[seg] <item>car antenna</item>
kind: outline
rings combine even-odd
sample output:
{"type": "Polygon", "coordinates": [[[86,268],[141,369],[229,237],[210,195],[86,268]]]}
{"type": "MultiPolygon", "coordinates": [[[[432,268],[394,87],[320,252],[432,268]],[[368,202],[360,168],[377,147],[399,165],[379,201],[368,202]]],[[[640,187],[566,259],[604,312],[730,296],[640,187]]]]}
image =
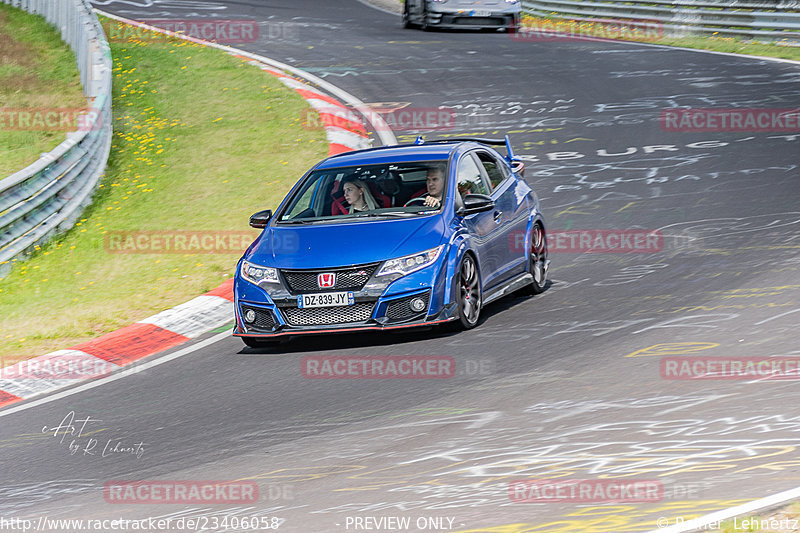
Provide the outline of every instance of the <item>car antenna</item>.
{"type": "Polygon", "coordinates": [[[415,139],[414,144],[415,145],[422,145],[425,143],[424,139],[422,135],[420,135],[415,139]]]}

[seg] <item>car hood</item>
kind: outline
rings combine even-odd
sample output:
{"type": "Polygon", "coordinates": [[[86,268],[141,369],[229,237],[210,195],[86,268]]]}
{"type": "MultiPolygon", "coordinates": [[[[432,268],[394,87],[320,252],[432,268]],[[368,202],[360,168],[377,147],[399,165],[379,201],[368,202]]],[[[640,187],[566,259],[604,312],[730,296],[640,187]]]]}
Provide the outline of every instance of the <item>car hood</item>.
{"type": "Polygon", "coordinates": [[[437,215],[409,219],[369,220],[357,222],[296,226],[277,225],[268,227],[259,237],[245,256],[247,261],[266,266],[303,269],[326,268],[382,261],[426,250],[438,246],[443,240],[444,227],[443,216],[437,215]]]}

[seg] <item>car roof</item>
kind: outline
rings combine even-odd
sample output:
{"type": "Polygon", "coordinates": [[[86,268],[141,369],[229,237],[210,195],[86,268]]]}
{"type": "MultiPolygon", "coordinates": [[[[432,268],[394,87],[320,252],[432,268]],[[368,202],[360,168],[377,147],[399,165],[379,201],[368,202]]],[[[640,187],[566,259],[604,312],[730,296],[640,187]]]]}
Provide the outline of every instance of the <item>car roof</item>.
{"type": "Polygon", "coordinates": [[[452,154],[465,144],[478,144],[473,142],[459,142],[434,142],[422,144],[399,145],[373,148],[345,153],[329,157],[321,162],[315,169],[322,169],[361,165],[395,163],[422,161],[447,161],[452,154]]]}

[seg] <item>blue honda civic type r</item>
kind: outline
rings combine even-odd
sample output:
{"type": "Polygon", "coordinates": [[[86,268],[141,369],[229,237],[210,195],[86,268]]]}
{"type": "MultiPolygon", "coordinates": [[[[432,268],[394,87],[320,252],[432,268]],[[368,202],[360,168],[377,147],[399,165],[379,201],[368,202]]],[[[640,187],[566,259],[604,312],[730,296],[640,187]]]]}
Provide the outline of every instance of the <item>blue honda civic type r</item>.
{"type": "Polygon", "coordinates": [[[281,338],[304,334],[396,329],[449,323],[467,330],[478,323],[482,306],[513,291],[534,294],[544,291],[549,264],[545,228],[537,196],[522,177],[523,165],[514,157],[508,137],[504,140],[417,141],[412,145],[381,147],[331,156],[317,164],[297,183],[275,211],[262,211],[250,217],[250,225],[264,230],[239,260],[234,281],[235,333],[250,347],[261,347],[281,338]],[[503,156],[490,145],[504,144],[509,155],[503,156]]]}

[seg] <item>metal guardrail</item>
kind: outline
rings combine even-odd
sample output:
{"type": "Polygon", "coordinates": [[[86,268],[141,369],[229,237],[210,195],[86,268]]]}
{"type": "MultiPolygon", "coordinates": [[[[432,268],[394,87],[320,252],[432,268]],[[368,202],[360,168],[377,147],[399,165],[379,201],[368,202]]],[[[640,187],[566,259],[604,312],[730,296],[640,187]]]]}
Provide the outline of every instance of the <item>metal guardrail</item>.
{"type": "Polygon", "coordinates": [[[11,261],[24,255],[56,234],[71,228],[83,210],[91,201],[91,197],[106,166],[112,140],[111,99],[112,59],[109,46],[101,25],[87,0],[0,0],[4,3],[42,16],[59,30],[63,39],[74,51],[85,95],[90,99],[86,120],[78,131],[68,133],[65,141],[31,165],[0,181],[0,277],[11,268],[11,261]]]}
{"type": "Polygon", "coordinates": [[[667,36],[683,36],[693,34],[709,34],[773,40],[787,39],[800,41],[800,0],[693,0],[638,0],[634,1],[616,0],[603,1],[559,0],[534,0],[523,2],[523,9],[537,17],[586,21],[597,19],[625,19],[634,25],[659,24],[667,36]]]}

